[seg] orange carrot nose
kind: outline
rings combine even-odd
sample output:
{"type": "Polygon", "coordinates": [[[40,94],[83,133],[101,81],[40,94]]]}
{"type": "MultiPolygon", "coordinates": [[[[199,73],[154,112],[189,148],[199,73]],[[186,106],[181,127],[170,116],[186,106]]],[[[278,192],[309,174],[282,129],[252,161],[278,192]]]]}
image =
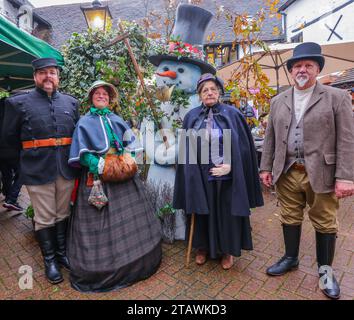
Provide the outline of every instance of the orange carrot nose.
{"type": "Polygon", "coordinates": [[[165,77],[169,77],[173,79],[176,79],[177,75],[176,72],[172,71],[166,71],[164,72],[160,72],[162,73],[158,72],[156,73],[157,75],[165,77]]]}

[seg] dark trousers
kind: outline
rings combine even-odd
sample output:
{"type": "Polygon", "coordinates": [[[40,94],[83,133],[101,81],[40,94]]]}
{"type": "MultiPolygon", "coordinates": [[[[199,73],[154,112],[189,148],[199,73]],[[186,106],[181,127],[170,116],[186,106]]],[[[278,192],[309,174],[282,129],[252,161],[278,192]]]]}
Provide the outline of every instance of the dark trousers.
{"type": "Polygon", "coordinates": [[[16,202],[20,191],[22,186],[19,176],[19,165],[17,159],[0,159],[0,166],[2,185],[2,192],[6,198],[5,201],[16,202]]]}

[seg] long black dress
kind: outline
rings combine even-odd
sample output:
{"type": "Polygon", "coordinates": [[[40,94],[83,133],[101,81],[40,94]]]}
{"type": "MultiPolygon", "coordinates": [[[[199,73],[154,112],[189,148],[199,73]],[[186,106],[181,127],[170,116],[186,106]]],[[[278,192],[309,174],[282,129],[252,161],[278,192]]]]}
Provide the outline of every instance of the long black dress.
{"type": "MultiPolygon", "coordinates": [[[[231,181],[226,180],[222,181],[208,181],[206,176],[204,187],[208,198],[208,205],[211,212],[207,215],[195,214],[194,236],[192,244],[193,248],[206,250],[211,259],[215,259],[219,258],[224,254],[229,254],[236,257],[241,256],[241,249],[246,250],[253,250],[250,221],[249,217],[240,217],[231,215],[230,204],[222,200],[230,191],[231,181]]],[[[191,215],[187,215],[186,239],[188,239],[190,228],[191,215]]]]}

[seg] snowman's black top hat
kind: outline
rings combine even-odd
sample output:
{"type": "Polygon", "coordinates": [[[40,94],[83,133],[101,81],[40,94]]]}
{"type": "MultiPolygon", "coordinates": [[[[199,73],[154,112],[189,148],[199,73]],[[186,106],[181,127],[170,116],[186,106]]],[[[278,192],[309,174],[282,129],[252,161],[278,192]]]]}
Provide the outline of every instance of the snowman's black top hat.
{"type": "MultiPolygon", "coordinates": [[[[178,41],[188,44],[196,48],[195,46],[202,46],[204,39],[206,30],[209,23],[213,16],[212,13],[200,7],[187,4],[180,4],[177,9],[175,24],[171,36],[172,40],[178,38],[178,41]]],[[[215,74],[216,70],[214,67],[200,59],[190,56],[179,56],[172,53],[174,52],[167,52],[164,54],[153,55],[149,57],[149,61],[157,67],[161,61],[166,60],[178,61],[190,63],[199,66],[201,69],[202,73],[210,73],[215,74]]]]}

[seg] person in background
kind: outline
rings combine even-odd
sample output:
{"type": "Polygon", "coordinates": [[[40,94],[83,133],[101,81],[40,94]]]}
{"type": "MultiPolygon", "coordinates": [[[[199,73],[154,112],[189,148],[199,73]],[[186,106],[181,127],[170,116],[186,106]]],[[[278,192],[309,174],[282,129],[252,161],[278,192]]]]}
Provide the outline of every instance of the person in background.
{"type": "Polygon", "coordinates": [[[254,139],[257,154],[257,158],[258,166],[260,166],[263,145],[268,118],[268,113],[264,113],[258,118],[259,125],[251,130],[252,135],[254,139]]]}
{"type": "MultiPolygon", "coordinates": [[[[19,205],[17,200],[21,189],[22,185],[20,181],[19,168],[19,154],[20,150],[5,141],[0,131],[0,167],[2,187],[2,192],[5,197],[3,205],[6,209],[14,211],[23,211],[23,208],[19,205]]],[[[5,108],[5,97],[0,100],[0,128],[2,128],[3,124],[5,108]]]]}

